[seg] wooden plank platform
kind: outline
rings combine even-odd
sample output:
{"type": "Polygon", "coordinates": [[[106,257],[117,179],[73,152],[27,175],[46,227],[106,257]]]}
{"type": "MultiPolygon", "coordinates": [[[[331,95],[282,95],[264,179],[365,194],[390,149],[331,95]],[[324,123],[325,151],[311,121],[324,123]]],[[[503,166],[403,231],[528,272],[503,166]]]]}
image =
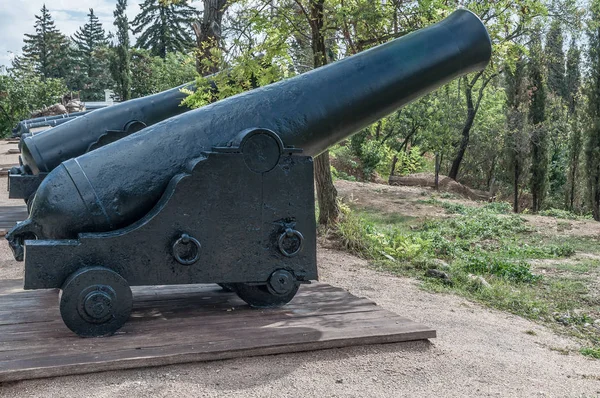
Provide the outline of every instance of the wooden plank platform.
{"type": "Polygon", "coordinates": [[[356,297],[341,289],[322,283],[303,285],[294,300],[284,308],[264,310],[251,309],[234,294],[225,292],[215,285],[148,286],[134,288],[134,309],[130,320],[116,335],[106,338],[85,339],[76,336],[64,326],[59,314],[57,290],[22,291],[22,280],[7,280],[0,283],[0,382],[180,363],[295,352],[360,345],[398,342],[436,338],[436,331],[383,309],[370,300],[356,297]]]}
{"type": "MultiPolygon", "coordinates": [[[[21,204],[13,206],[0,206],[0,229],[5,231],[9,230],[14,227],[16,223],[27,219],[28,215],[26,206],[21,204]]],[[[15,203],[25,203],[21,200],[14,199],[15,203]]]]}

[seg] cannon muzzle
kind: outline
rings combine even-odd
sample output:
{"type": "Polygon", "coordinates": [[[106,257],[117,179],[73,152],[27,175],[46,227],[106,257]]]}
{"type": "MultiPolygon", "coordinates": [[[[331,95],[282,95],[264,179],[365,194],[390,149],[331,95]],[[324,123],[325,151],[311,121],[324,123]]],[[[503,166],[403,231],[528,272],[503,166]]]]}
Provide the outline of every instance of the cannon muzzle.
{"type": "Polygon", "coordinates": [[[409,102],[464,74],[485,68],[491,58],[491,42],[484,26],[477,16],[466,10],[458,10],[441,22],[356,55],[292,78],[232,97],[163,121],[111,144],[60,164],[41,184],[33,202],[29,219],[15,227],[7,236],[15,248],[25,235],[34,235],[40,239],[71,239],[84,232],[107,232],[132,224],[149,212],[158,201],[172,178],[187,171],[205,158],[205,152],[213,148],[231,145],[240,132],[253,128],[269,129],[281,138],[285,148],[293,147],[303,149],[305,155],[316,156],[334,144],[398,109],[409,102]]]}

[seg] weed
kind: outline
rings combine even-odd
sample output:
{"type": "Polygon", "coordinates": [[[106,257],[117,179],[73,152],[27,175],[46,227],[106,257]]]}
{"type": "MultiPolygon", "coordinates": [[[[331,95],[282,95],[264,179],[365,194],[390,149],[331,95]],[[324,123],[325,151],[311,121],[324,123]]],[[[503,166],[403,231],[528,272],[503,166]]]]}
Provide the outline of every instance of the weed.
{"type": "Polygon", "coordinates": [[[552,208],[540,211],[538,214],[542,216],[547,216],[556,218],[561,219],[576,220],[580,220],[591,219],[591,215],[578,215],[569,211],[561,209],[552,208]]]}
{"type": "Polygon", "coordinates": [[[585,356],[591,357],[596,359],[600,359],[600,347],[585,347],[580,349],[580,353],[585,356]]]}

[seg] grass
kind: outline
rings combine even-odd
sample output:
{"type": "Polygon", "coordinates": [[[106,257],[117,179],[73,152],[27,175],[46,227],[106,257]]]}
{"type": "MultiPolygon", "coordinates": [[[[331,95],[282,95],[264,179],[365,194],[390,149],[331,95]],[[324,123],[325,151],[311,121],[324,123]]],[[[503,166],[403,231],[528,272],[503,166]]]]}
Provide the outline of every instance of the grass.
{"type": "Polygon", "coordinates": [[[539,215],[543,216],[547,216],[559,219],[578,220],[591,220],[592,218],[591,214],[583,215],[579,215],[566,210],[560,209],[550,208],[550,209],[539,211],[539,215]]]}
{"type": "Polygon", "coordinates": [[[583,347],[585,348],[581,348],[580,352],[582,355],[597,359],[600,359],[600,347],[583,347]]]}
{"type": "Polygon", "coordinates": [[[600,331],[593,322],[600,317],[600,297],[591,283],[600,276],[600,261],[594,258],[579,260],[572,258],[577,252],[598,253],[600,249],[597,239],[574,237],[549,237],[539,234],[522,218],[511,213],[510,205],[503,203],[492,203],[481,206],[470,206],[431,198],[420,202],[440,207],[453,216],[439,219],[422,220],[402,215],[382,213],[372,209],[344,209],[344,215],[336,230],[340,241],[347,250],[370,260],[375,267],[401,275],[416,277],[422,280],[423,287],[432,291],[458,294],[471,300],[545,324],[560,332],[582,339],[586,347],[581,354],[600,359],[600,331]],[[429,277],[431,267],[443,271],[449,278],[429,277]]]}

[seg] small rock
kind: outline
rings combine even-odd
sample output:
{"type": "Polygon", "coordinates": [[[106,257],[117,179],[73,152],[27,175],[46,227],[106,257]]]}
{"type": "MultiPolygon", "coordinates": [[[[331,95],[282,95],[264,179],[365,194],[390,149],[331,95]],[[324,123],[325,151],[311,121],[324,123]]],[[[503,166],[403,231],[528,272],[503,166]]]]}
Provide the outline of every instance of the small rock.
{"type": "Polygon", "coordinates": [[[438,259],[434,259],[433,262],[434,265],[435,263],[436,268],[440,270],[446,271],[450,269],[450,265],[446,262],[444,260],[438,259]]]}
{"type": "Polygon", "coordinates": [[[474,274],[469,274],[468,276],[474,284],[480,287],[489,288],[491,288],[491,286],[482,276],[472,275],[474,274]]]}
{"type": "Polygon", "coordinates": [[[429,277],[441,279],[446,282],[451,282],[451,280],[450,276],[446,272],[438,270],[439,269],[428,269],[425,275],[429,277]]]}

